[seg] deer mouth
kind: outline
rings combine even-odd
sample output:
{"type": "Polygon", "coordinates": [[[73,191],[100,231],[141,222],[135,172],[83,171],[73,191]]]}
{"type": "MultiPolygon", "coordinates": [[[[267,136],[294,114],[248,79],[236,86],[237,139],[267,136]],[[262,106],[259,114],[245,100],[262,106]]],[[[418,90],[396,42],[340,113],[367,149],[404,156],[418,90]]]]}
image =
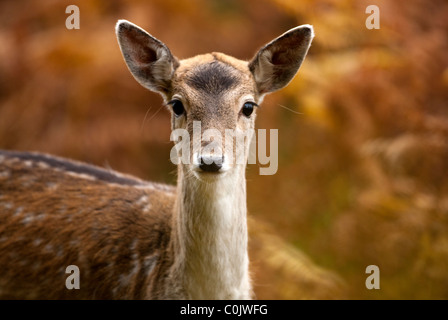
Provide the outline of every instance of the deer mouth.
{"type": "Polygon", "coordinates": [[[208,166],[194,164],[193,167],[192,172],[193,174],[198,180],[209,183],[219,180],[225,176],[229,169],[225,164],[220,165],[218,164],[214,164],[206,165],[208,166]]]}

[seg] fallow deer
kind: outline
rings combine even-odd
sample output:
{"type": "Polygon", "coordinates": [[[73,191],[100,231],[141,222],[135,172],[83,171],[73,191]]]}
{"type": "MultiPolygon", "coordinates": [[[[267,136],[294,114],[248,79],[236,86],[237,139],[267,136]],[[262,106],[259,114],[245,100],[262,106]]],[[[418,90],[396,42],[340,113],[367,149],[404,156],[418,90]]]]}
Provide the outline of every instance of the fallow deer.
{"type": "MultiPolygon", "coordinates": [[[[211,139],[195,146],[191,139],[188,147],[199,152],[191,152],[188,162],[179,162],[177,187],[144,181],[137,178],[83,163],[40,153],[28,152],[0,151],[0,298],[37,299],[248,299],[253,297],[249,272],[245,170],[247,162],[237,163],[235,149],[211,139]],[[71,265],[78,266],[80,273],[80,288],[71,290],[66,288],[66,268],[71,265]]],[[[179,61],[163,43],[139,27],[125,20],[119,20],[116,26],[118,42],[125,61],[134,78],[147,89],[160,93],[172,114],[171,130],[182,128],[192,135],[194,123],[199,122],[203,131],[212,128],[222,134],[229,129],[234,131],[236,137],[253,129],[257,106],[266,94],[285,87],[296,74],[307,53],[314,35],[312,26],[304,25],[291,29],[261,48],[251,61],[243,61],[221,53],[210,53],[179,61]]],[[[242,150],[244,159],[248,157],[247,142],[242,150]]]]}

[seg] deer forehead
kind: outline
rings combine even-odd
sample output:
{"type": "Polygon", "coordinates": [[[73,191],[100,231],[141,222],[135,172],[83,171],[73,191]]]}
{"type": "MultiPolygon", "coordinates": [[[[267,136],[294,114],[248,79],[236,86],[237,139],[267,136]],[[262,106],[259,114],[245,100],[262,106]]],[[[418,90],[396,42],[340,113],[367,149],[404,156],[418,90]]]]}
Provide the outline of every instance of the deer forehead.
{"type": "Polygon", "coordinates": [[[182,60],[174,75],[173,82],[173,96],[179,96],[186,100],[190,108],[195,109],[206,109],[213,106],[219,109],[228,108],[233,108],[238,111],[241,107],[238,103],[240,99],[249,96],[255,99],[256,88],[252,73],[249,70],[248,63],[226,55],[221,53],[212,53],[208,54],[200,55],[188,59],[182,60]]]}

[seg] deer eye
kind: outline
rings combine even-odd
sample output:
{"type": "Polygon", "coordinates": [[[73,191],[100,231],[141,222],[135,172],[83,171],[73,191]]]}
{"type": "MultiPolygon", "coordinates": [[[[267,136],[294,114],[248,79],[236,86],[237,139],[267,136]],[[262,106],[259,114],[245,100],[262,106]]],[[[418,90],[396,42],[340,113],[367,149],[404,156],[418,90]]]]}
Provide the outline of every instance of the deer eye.
{"type": "Polygon", "coordinates": [[[258,105],[253,102],[245,102],[241,110],[241,111],[246,117],[250,117],[250,116],[253,112],[255,106],[257,106],[258,105]]]}
{"type": "Polygon", "coordinates": [[[169,105],[171,106],[174,113],[177,117],[181,116],[185,111],[184,107],[181,101],[176,99],[169,101],[168,104],[169,105]]]}

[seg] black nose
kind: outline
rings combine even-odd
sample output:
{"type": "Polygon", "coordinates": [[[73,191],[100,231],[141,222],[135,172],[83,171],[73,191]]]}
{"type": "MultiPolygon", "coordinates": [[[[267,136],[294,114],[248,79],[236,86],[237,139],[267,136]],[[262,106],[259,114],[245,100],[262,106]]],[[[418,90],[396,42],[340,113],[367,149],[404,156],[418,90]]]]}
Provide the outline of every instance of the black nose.
{"type": "Polygon", "coordinates": [[[199,164],[200,169],[201,169],[206,172],[215,172],[219,171],[222,167],[223,162],[224,160],[224,156],[200,156],[200,166],[199,164]]]}

